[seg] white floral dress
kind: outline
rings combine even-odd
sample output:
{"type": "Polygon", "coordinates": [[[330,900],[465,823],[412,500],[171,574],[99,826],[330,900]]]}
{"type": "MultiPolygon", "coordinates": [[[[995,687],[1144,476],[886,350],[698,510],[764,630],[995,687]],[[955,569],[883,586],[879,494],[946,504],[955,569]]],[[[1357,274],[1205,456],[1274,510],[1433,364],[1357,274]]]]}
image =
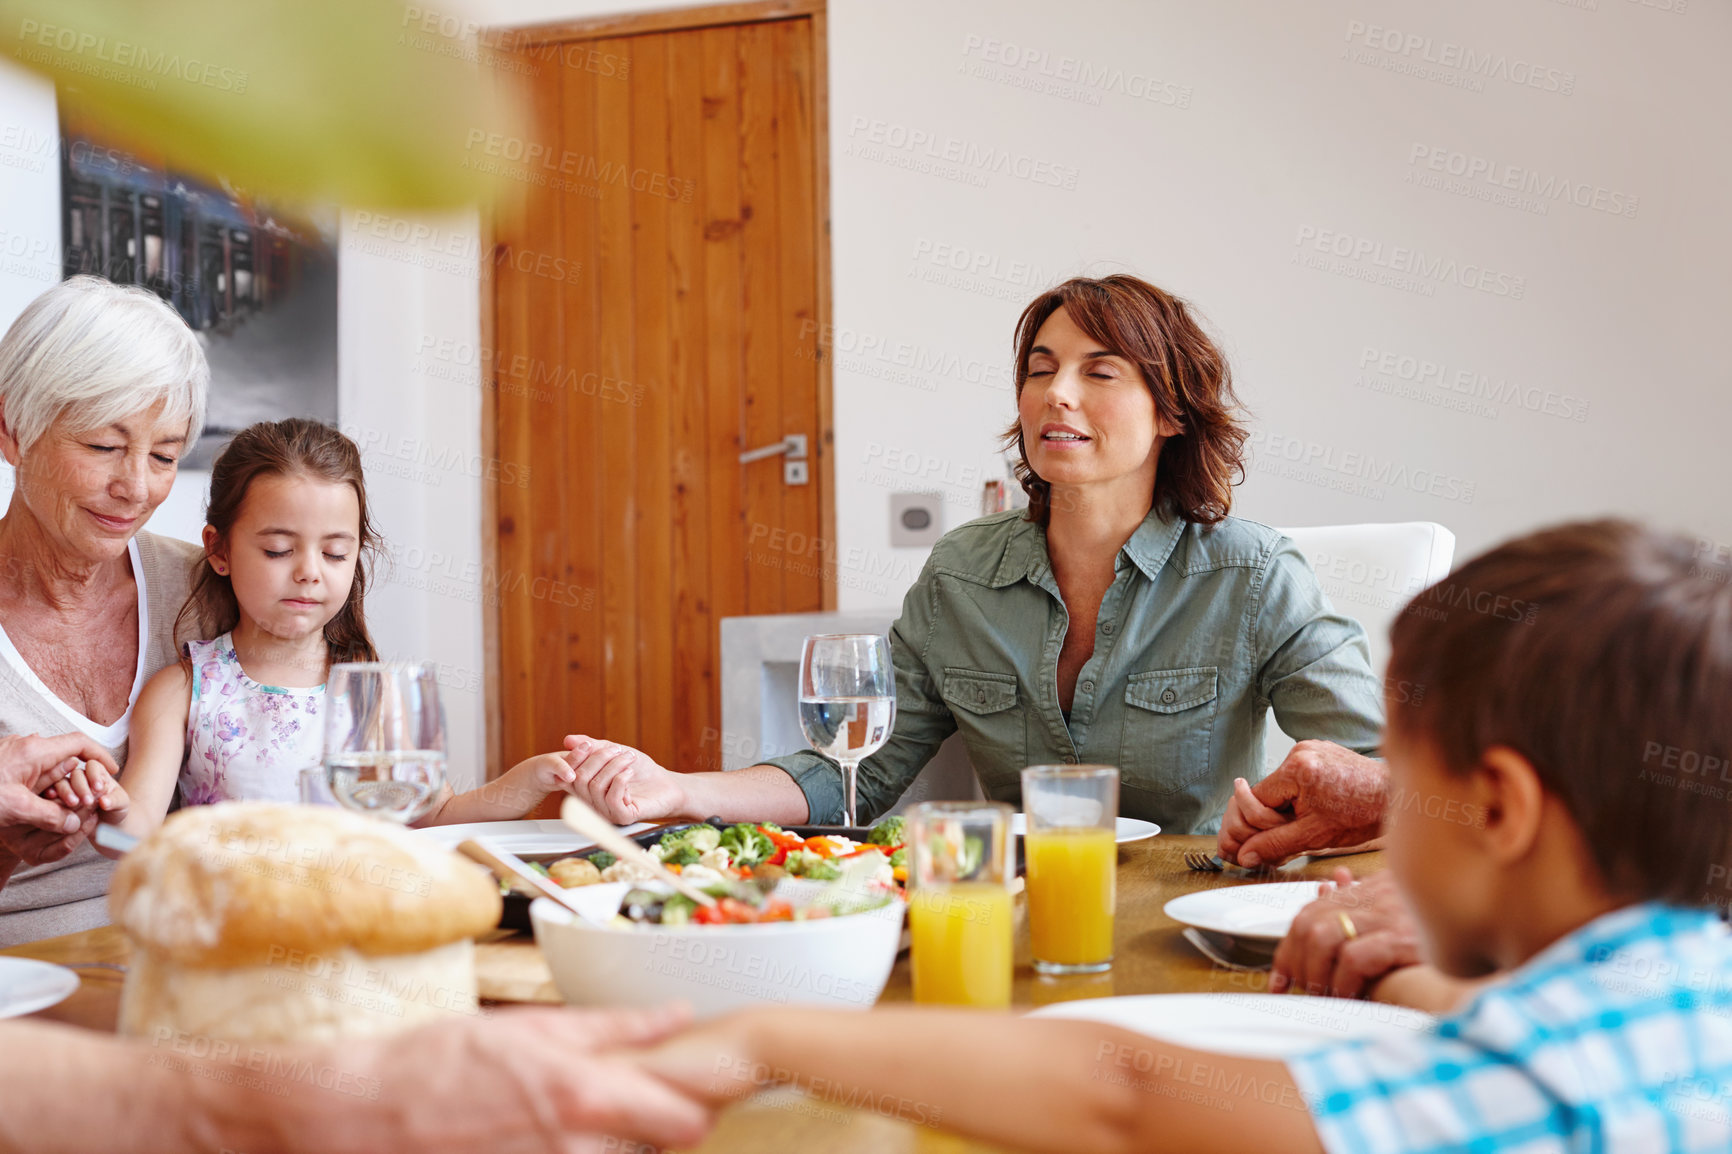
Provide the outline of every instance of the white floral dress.
{"type": "Polygon", "coordinates": [[[189,642],[186,647],[192,663],[192,695],[186,730],[187,755],[179,780],[182,805],[200,805],[226,800],[299,801],[298,771],[322,764],[325,687],[299,688],[264,686],[244,673],[228,633],[214,640],[189,642]]]}

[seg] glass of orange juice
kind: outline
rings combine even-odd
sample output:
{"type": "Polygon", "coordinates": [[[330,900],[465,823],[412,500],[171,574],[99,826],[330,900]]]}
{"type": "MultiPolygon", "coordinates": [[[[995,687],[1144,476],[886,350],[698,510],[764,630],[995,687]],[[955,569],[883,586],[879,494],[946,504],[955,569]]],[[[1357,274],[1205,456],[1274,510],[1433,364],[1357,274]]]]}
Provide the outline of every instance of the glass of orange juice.
{"type": "Polygon", "coordinates": [[[912,972],[914,1000],[919,1003],[1005,1008],[1011,1003],[1013,908],[1010,886],[1011,807],[989,802],[925,802],[911,807],[907,815],[909,910],[912,939],[912,972]]]}
{"type": "Polygon", "coordinates": [[[1111,969],[1116,898],[1116,826],[1120,774],[1116,767],[1095,765],[1045,765],[1022,770],[1022,794],[1026,825],[1025,845],[1031,952],[1036,971],[1048,974],[1097,973],[1111,969]]]}

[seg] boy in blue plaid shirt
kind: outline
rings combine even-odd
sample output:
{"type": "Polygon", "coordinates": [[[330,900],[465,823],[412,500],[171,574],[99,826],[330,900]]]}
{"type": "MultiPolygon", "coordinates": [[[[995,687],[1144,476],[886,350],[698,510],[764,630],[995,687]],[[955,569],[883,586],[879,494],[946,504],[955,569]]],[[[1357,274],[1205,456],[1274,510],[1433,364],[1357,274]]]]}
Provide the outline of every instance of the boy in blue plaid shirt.
{"type": "Polygon", "coordinates": [[[759,1011],[707,1023],[645,1059],[682,1088],[721,1097],[762,1086],[756,1073],[919,1106],[918,1118],[1019,1148],[1068,1152],[1148,1150],[1293,1152],[1558,1151],[1732,1151],[1732,939],[1716,908],[1732,857],[1732,570],[1702,561],[1692,541],[1606,520],[1564,526],[1512,541],[1462,566],[1422,611],[1404,612],[1393,629],[1389,683],[1426,687],[1388,702],[1389,796],[1440,802],[1390,807],[1389,864],[1419,921],[1429,961],[1465,998],[1435,1029],[1335,1045],[1284,1062],[1222,1057],[1090,1023],[916,1008],[876,1011],[870,1020],[805,1011],[759,1011]],[[1532,613],[1479,611],[1519,602],[1532,613]]]}

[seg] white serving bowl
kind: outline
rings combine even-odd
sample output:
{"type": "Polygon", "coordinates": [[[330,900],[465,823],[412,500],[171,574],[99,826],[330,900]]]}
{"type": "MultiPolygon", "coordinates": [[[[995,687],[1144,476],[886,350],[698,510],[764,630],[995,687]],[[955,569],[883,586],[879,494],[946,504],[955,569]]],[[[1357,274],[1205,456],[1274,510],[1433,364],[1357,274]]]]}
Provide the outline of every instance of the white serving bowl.
{"type": "Polygon", "coordinates": [[[653,1006],[675,1001],[689,1002],[698,1017],[710,1017],[741,1008],[770,1004],[867,1009],[875,1003],[886,983],[898,951],[905,906],[900,900],[866,913],[804,921],[732,926],[616,927],[596,925],[543,897],[529,906],[535,939],[566,1002],[586,1006],[653,1006]]]}

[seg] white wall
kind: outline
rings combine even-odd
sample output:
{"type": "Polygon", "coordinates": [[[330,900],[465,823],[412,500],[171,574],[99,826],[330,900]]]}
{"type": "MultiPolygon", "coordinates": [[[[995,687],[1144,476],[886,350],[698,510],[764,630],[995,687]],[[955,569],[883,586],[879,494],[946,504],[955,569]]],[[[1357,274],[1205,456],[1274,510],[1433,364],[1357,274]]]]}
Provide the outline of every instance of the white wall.
{"type": "MultiPolygon", "coordinates": [[[[1606,511],[1639,516],[1732,543],[1732,519],[1718,475],[1724,429],[1732,426],[1732,373],[1716,350],[1731,304],[1732,229],[1724,203],[1732,160],[1721,146],[1732,81],[1718,56],[1732,37],[1732,5],[1706,0],[1186,0],[1050,3],[1038,0],[831,0],[830,51],[839,578],[844,609],[896,602],[925,552],[888,548],[888,493],[939,489],[952,527],[973,514],[981,481],[1001,474],[994,435],[1011,417],[1008,375],[1013,320],[1038,288],[1069,274],[1133,271],[1193,300],[1225,342],[1258,439],[1237,511],[1279,525],[1422,519],[1449,525],[1463,557],[1523,528],[1606,511]],[[1501,197],[1471,158],[1482,158],[1495,178],[1569,189],[1586,200],[1501,197]],[[1491,62],[1491,78],[1435,63],[1467,52],[1491,62]],[[1475,164],[1476,180],[1436,188],[1453,164],[1475,164]]],[[[386,647],[443,662],[451,684],[478,685],[481,655],[478,371],[457,349],[478,345],[474,221],[423,221],[421,240],[390,241],[409,227],[350,214],[345,220],[341,316],[342,420],[363,443],[383,523],[405,565],[368,607],[386,647]]],[[[465,15],[507,25],[593,14],[632,5],[561,0],[475,0],[465,15]]],[[[452,694],[459,747],[480,750],[479,696],[452,694]]],[[[34,98],[0,86],[0,128],[34,98]]],[[[14,227],[11,195],[0,198],[0,229],[14,227]]],[[[22,300],[0,277],[0,301],[22,300]]]]}
{"type": "MultiPolygon", "coordinates": [[[[1732,155],[1705,142],[1723,138],[1732,78],[1718,57],[1732,37],[1732,5],[1694,0],[1330,0],[1296,5],[1252,0],[1046,3],[1035,0],[831,0],[830,39],[837,467],[842,607],[857,608],[897,599],[925,552],[888,548],[888,492],[931,488],[945,493],[947,527],[974,515],[981,481],[1001,474],[994,436],[1010,418],[1009,341],[1018,311],[1039,288],[1066,275],[1132,271],[1192,299],[1224,341],[1254,420],[1254,453],[1237,511],[1279,525],[1427,519],[1453,528],[1463,557],[1536,524],[1592,514],[1625,513],[1732,542],[1732,514],[1712,470],[1732,414],[1732,373],[1716,348],[1731,305],[1732,217],[1724,208],[1732,155]]],[[[477,10],[501,24],[582,15],[633,5],[498,0],[477,10]]]]}

